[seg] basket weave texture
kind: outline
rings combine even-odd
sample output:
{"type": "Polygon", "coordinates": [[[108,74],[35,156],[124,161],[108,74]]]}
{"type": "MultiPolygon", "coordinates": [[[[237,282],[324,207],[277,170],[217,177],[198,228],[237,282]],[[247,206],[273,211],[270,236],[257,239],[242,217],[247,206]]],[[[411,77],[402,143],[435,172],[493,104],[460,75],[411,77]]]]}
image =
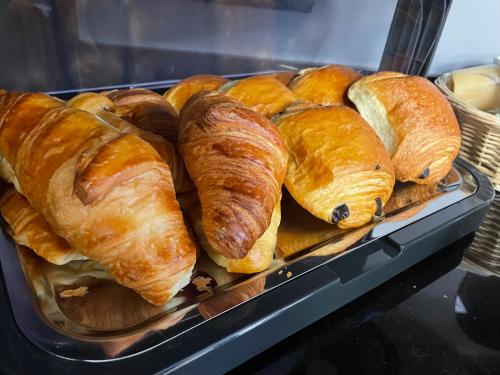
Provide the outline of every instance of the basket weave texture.
{"type": "Polygon", "coordinates": [[[451,73],[446,73],[436,79],[435,84],[444,94],[452,106],[459,122],[462,133],[462,143],[460,152],[460,156],[474,165],[482,172],[488,176],[494,185],[496,190],[500,192],[500,118],[496,116],[480,110],[456,98],[451,90],[451,73]]]}

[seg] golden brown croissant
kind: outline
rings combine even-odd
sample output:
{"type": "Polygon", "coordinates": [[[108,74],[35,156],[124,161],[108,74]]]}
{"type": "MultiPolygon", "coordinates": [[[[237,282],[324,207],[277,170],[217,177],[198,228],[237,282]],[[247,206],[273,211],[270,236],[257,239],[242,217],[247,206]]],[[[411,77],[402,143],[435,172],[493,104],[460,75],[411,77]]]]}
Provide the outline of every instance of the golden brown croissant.
{"type": "Polygon", "coordinates": [[[161,95],[149,90],[136,88],[134,89],[115,90],[104,93],[114,104],[116,109],[115,111],[117,115],[139,128],[162,136],[169,141],[175,144],[179,120],[175,110],[161,95]]]}
{"type": "MultiPolygon", "coordinates": [[[[93,93],[83,93],[74,97],[66,103],[70,106],[90,112],[98,116],[110,125],[123,132],[136,134],[152,145],[162,158],[170,167],[176,193],[192,191],[194,187],[185,168],[184,163],[174,146],[168,141],[160,135],[142,129],[121,118],[116,115],[114,103],[105,95],[93,93]]],[[[142,119],[140,113],[136,114],[130,113],[132,120],[137,121],[138,125],[148,128],[146,119],[142,119]]]]}
{"type": "Polygon", "coordinates": [[[289,112],[279,117],[275,121],[289,151],[288,167],[285,179],[285,185],[292,196],[300,205],[319,218],[330,223],[336,223],[341,228],[358,227],[370,221],[373,215],[380,211],[391,195],[394,184],[394,173],[390,158],[382,143],[373,130],[355,111],[347,107],[318,107],[289,112]]]}
{"type": "Polygon", "coordinates": [[[189,99],[194,95],[202,91],[208,90],[206,91],[216,90],[221,86],[229,81],[228,79],[215,75],[195,75],[179,82],[164,93],[164,99],[171,104],[171,105],[179,115],[182,108],[189,99]]]}
{"type": "Polygon", "coordinates": [[[295,93],[298,98],[317,104],[324,105],[349,105],[350,103],[347,97],[347,91],[350,85],[361,77],[362,75],[353,69],[340,65],[328,65],[318,68],[310,68],[302,70],[299,73],[289,84],[289,88],[295,93]]]}
{"type": "Polygon", "coordinates": [[[197,194],[194,192],[179,196],[179,201],[184,212],[186,213],[190,223],[199,241],[200,246],[204,249],[213,261],[220,266],[225,268],[228,272],[235,273],[255,273],[267,269],[273,260],[274,251],[276,246],[278,227],[280,223],[281,217],[280,203],[278,203],[272,214],[271,222],[269,226],[260,238],[258,238],[245,257],[238,259],[227,258],[214,251],[207,240],[203,230],[201,216],[202,218],[201,208],[197,194]]]}
{"type": "Polygon", "coordinates": [[[374,129],[382,140],[391,156],[397,179],[401,181],[410,181],[422,184],[432,184],[437,182],[449,172],[460,148],[460,131],[456,118],[450,105],[444,97],[433,84],[424,78],[392,72],[383,72],[362,78],[351,86],[348,93],[349,97],[360,113],[374,129]]]}
{"type": "Polygon", "coordinates": [[[257,241],[269,227],[273,211],[281,197],[281,188],[287,161],[287,152],[279,134],[274,125],[264,117],[250,110],[235,100],[219,94],[202,92],[191,98],[182,110],[178,142],[179,150],[184,159],[188,171],[196,187],[202,208],[202,226],[207,239],[214,251],[228,258],[244,258],[257,241]]]}
{"type": "Polygon", "coordinates": [[[282,111],[291,104],[298,99],[296,95],[288,89],[285,85],[275,78],[270,76],[253,76],[237,81],[232,81],[221,87],[219,90],[227,95],[236,99],[255,111],[267,117],[271,117],[282,111]]]}
{"type": "Polygon", "coordinates": [[[73,247],[81,250],[84,255],[101,263],[119,283],[133,289],[153,304],[163,304],[188,282],[195,261],[196,251],[184,223],[175,195],[170,170],[151,146],[136,135],[120,133],[93,114],[72,108],[47,95],[34,93],[11,93],[0,96],[0,150],[15,174],[22,192],[36,211],[43,215],[55,233],[66,240],[73,247]]]}
{"type": "Polygon", "coordinates": [[[0,211],[2,215],[11,228],[15,242],[21,245],[29,247],[38,255],[50,262],[59,265],[64,264],[73,260],[86,259],[79,250],[75,249],[66,241],[55,234],[43,216],[34,210],[25,197],[14,189],[9,189],[2,197],[0,201],[0,211]]]}

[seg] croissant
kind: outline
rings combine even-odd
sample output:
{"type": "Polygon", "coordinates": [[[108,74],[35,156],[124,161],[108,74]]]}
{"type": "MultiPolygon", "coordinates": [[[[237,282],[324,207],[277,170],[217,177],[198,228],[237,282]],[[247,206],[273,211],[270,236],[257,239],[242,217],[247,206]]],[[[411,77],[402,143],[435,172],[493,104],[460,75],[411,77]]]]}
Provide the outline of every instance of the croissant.
{"type": "Polygon", "coordinates": [[[269,120],[244,106],[235,100],[216,93],[201,92],[189,100],[181,112],[181,121],[178,138],[178,148],[184,159],[188,171],[197,190],[202,210],[202,227],[207,240],[214,252],[229,258],[242,258],[246,256],[255,243],[269,227],[273,211],[279,202],[287,160],[287,153],[283,142],[276,128],[269,120]]]}
{"type": "Polygon", "coordinates": [[[200,246],[204,249],[212,260],[218,265],[225,268],[228,272],[235,273],[255,273],[267,269],[273,260],[274,251],[276,246],[278,229],[281,219],[281,211],[279,202],[273,211],[270,224],[261,237],[257,239],[253,246],[249,251],[246,256],[240,259],[234,259],[225,257],[214,251],[208,242],[203,230],[201,218],[201,209],[197,194],[189,193],[179,196],[179,201],[184,212],[186,212],[190,223],[199,241],[200,246]]]}
{"type": "Polygon", "coordinates": [[[179,115],[182,108],[189,99],[194,95],[202,91],[216,90],[221,86],[229,81],[228,79],[215,75],[195,75],[179,82],[164,93],[163,97],[175,110],[179,115]]]}
{"type": "Polygon", "coordinates": [[[253,110],[267,117],[271,117],[283,110],[299,98],[282,83],[276,78],[269,76],[253,76],[241,80],[229,82],[218,90],[231,97],[236,99],[253,110]]]}
{"type": "Polygon", "coordinates": [[[315,216],[327,222],[337,224],[341,228],[358,227],[370,221],[374,214],[379,214],[392,193],[394,182],[394,173],[390,158],[381,141],[371,127],[353,110],[348,107],[326,107],[319,106],[301,109],[283,114],[275,119],[276,123],[289,151],[288,167],[285,182],[286,188],[299,204],[315,216]]]}
{"type": "Polygon", "coordinates": [[[54,233],[45,219],[42,215],[35,211],[25,197],[14,189],[9,189],[2,197],[0,201],[0,212],[10,227],[13,233],[13,237],[16,243],[30,248],[38,255],[50,262],[59,265],[67,263],[74,260],[82,259],[86,259],[79,250],[74,249],[69,243],[54,233]]]}
{"type": "Polygon", "coordinates": [[[152,304],[163,304],[188,282],[196,257],[196,249],[189,235],[176,199],[169,167],[149,144],[136,135],[121,133],[94,115],[68,106],[63,102],[46,95],[37,93],[10,93],[0,96],[0,151],[14,172],[21,191],[35,210],[45,218],[53,231],[86,256],[101,263],[120,284],[132,288],[152,304]]]}
{"type": "Polygon", "coordinates": [[[459,151],[461,139],[459,126],[453,111],[446,99],[432,83],[424,78],[392,72],[382,72],[362,78],[351,86],[348,95],[360,113],[374,129],[382,140],[390,155],[395,169],[396,179],[400,181],[411,181],[420,184],[434,184],[447,175],[459,151]]]}
{"type": "Polygon", "coordinates": [[[350,85],[363,76],[353,69],[342,65],[328,65],[318,68],[310,68],[301,70],[289,84],[290,91],[293,91],[298,98],[317,104],[324,105],[347,105],[351,104],[347,96],[347,91],[350,85]]]}
{"type": "Polygon", "coordinates": [[[181,193],[191,191],[194,189],[193,185],[185,168],[184,162],[179,156],[174,146],[168,141],[160,135],[141,129],[140,125],[149,128],[147,120],[142,118],[140,113],[135,114],[131,113],[132,120],[137,122],[138,126],[135,126],[129,122],[117,116],[115,112],[116,109],[114,104],[108,97],[101,94],[91,93],[81,93],[70,100],[66,103],[73,107],[90,112],[98,116],[110,125],[123,132],[136,134],[153,146],[163,160],[169,165],[173,179],[175,191],[181,193]]]}
{"type": "Polygon", "coordinates": [[[160,135],[175,145],[179,121],[178,116],[174,108],[158,94],[149,90],[136,88],[134,89],[115,90],[103,93],[114,103],[116,114],[142,130],[145,130],[160,135]]]}

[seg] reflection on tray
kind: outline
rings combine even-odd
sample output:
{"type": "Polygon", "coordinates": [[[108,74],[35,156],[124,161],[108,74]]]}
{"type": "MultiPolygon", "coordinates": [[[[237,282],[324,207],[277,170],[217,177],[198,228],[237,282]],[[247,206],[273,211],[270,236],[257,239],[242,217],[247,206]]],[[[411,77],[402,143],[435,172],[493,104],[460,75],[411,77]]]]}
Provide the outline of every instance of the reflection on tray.
{"type": "Polygon", "coordinates": [[[153,331],[161,330],[165,332],[182,322],[186,327],[212,318],[265,292],[328,262],[347,249],[354,249],[361,243],[376,239],[375,233],[387,233],[388,228],[392,231],[433,212],[468,196],[475,190],[461,177],[465,170],[458,172],[452,169],[446,181],[434,186],[403,184],[397,186],[381,217],[376,221],[358,229],[346,231],[315,218],[302,208],[285,191],[282,200],[282,222],[279,229],[275,259],[268,270],[255,275],[230,274],[213,262],[202,252],[198,260],[191,282],[173,299],[163,306],[155,306],[148,303],[132,291],[114,282],[104,269],[92,260],[77,260],[61,266],[50,264],[25,247],[18,247],[18,253],[28,282],[34,292],[34,301],[46,322],[62,333],[82,340],[98,342],[107,357],[116,357],[146,337],[153,331]]]}

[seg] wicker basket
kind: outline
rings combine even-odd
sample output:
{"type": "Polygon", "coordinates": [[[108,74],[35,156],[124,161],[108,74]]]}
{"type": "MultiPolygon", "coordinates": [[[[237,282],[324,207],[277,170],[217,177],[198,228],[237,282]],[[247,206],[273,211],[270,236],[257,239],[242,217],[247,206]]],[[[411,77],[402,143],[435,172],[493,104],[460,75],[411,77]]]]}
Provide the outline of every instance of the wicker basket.
{"type": "Polygon", "coordinates": [[[451,73],[446,73],[436,79],[435,83],[444,94],[451,104],[454,110],[461,127],[462,133],[462,144],[460,152],[460,156],[474,165],[483,173],[489,176],[496,190],[500,192],[500,118],[496,116],[480,110],[457,99],[450,89],[451,85],[451,73]]]}
{"type": "Polygon", "coordinates": [[[465,258],[469,263],[486,269],[496,274],[500,274],[500,197],[500,193],[497,193],[487,214],[485,219],[477,231],[473,241],[466,253],[465,258]]]}

